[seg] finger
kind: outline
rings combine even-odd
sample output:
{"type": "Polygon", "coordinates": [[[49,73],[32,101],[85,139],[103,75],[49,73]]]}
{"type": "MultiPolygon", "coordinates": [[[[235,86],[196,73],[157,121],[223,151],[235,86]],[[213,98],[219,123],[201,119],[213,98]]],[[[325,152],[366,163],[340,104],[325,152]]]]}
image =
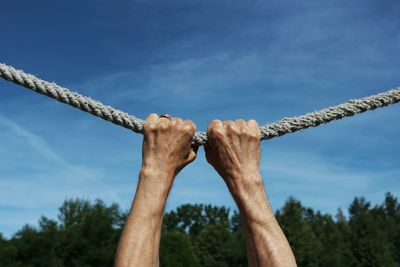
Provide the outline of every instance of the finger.
{"type": "Polygon", "coordinates": [[[197,151],[199,151],[199,146],[193,145],[192,146],[190,150],[190,154],[194,154],[196,156],[197,155],[197,151]]]}
{"type": "Polygon", "coordinates": [[[204,150],[206,154],[208,154],[212,152],[213,147],[209,141],[208,139],[207,141],[204,145],[204,150]]]}
{"type": "Polygon", "coordinates": [[[235,134],[240,133],[240,131],[238,127],[235,122],[230,120],[227,120],[223,122],[224,128],[226,131],[227,129],[227,134],[230,135],[233,133],[235,134]]]}
{"type": "Polygon", "coordinates": [[[154,134],[152,134],[156,129],[156,124],[159,117],[156,113],[151,113],[146,119],[144,122],[143,127],[144,137],[143,141],[147,140],[151,140],[153,138],[154,134]]]}
{"type": "Polygon", "coordinates": [[[223,134],[223,125],[222,121],[218,120],[213,120],[209,125],[207,130],[208,140],[206,145],[209,146],[214,146],[216,142],[220,139],[223,134]]]}
{"type": "Polygon", "coordinates": [[[186,162],[188,164],[192,162],[196,159],[197,155],[193,150],[191,150],[186,162]]]}
{"type": "Polygon", "coordinates": [[[183,120],[181,118],[177,117],[174,117],[172,118],[171,119],[169,122],[171,126],[172,125],[175,127],[181,127],[183,124],[183,120]]]}
{"type": "Polygon", "coordinates": [[[192,145],[190,149],[189,154],[186,161],[188,163],[192,162],[197,156],[197,152],[199,147],[195,145],[192,145]]]}
{"type": "Polygon", "coordinates": [[[255,120],[251,119],[247,121],[247,124],[249,128],[252,133],[257,135],[257,136],[261,137],[261,133],[259,124],[255,120]]]}
{"type": "Polygon", "coordinates": [[[192,145],[192,150],[195,151],[193,152],[197,154],[199,148],[200,147],[196,145],[192,145]]]}
{"type": "Polygon", "coordinates": [[[169,118],[163,117],[159,117],[158,121],[156,121],[160,124],[163,123],[167,123],[171,120],[169,118]]]}
{"type": "Polygon", "coordinates": [[[151,124],[156,122],[159,118],[159,117],[156,113],[152,113],[146,118],[145,122],[148,123],[150,123],[151,124]]]}
{"type": "Polygon", "coordinates": [[[212,150],[212,146],[210,146],[208,142],[204,144],[204,149],[207,162],[211,162],[211,159],[213,154],[212,150]]]}
{"type": "Polygon", "coordinates": [[[192,136],[196,131],[196,127],[195,123],[191,120],[185,120],[184,122],[183,120],[184,126],[184,127],[188,127],[186,128],[191,132],[192,136]]]}
{"type": "Polygon", "coordinates": [[[235,121],[235,123],[239,129],[241,133],[242,132],[250,132],[250,129],[248,127],[246,122],[242,119],[239,119],[235,121]]]}
{"type": "Polygon", "coordinates": [[[224,120],[223,123],[223,127],[225,127],[229,125],[232,125],[233,127],[234,123],[234,122],[230,120],[224,120]]]}
{"type": "Polygon", "coordinates": [[[171,121],[173,122],[182,123],[183,123],[183,119],[182,119],[179,117],[173,117],[171,121]]]}
{"type": "Polygon", "coordinates": [[[209,129],[223,128],[223,124],[221,120],[213,120],[209,125],[207,131],[208,132],[211,130],[209,129]]]}

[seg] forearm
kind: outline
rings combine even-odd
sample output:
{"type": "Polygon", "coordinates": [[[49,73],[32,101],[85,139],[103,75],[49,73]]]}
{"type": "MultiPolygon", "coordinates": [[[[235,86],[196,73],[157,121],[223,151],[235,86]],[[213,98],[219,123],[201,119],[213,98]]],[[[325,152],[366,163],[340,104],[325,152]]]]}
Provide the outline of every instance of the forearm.
{"type": "Polygon", "coordinates": [[[289,244],[285,236],[276,220],[266,195],[260,174],[250,174],[252,178],[240,179],[236,179],[239,183],[229,186],[240,211],[241,219],[246,238],[247,250],[249,266],[261,266],[276,267],[280,266],[291,267],[296,266],[295,260],[289,244]]]}
{"type": "MultiPolygon", "coordinates": [[[[134,200],[126,223],[120,239],[115,262],[115,267],[142,266],[158,266],[159,254],[158,254],[162,224],[163,213],[170,187],[169,183],[161,183],[155,181],[166,180],[172,180],[169,176],[164,179],[154,179],[150,176],[161,175],[142,169],[139,179],[138,185],[134,200]]],[[[166,177],[171,175],[163,173],[166,177]]]]}

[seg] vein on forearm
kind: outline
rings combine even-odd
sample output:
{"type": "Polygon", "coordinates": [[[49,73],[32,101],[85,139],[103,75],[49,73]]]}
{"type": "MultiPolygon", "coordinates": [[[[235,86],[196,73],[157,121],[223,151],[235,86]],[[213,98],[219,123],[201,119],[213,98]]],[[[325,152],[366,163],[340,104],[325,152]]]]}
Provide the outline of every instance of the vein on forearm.
{"type": "Polygon", "coordinates": [[[164,209],[170,186],[169,184],[156,183],[161,179],[154,179],[144,172],[141,172],[136,192],[128,218],[123,231],[117,253],[116,266],[158,266],[159,248],[163,215],[164,209]]]}
{"type": "Polygon", "coordinates": [[[246,239],[249,263],[249,267],[258,266],[296,266],[290,247],[283,233],[276,220],[266,194],[261,178],[257,182],[238,187],[234,195],[235,200],[239,208],[246,239]]]}

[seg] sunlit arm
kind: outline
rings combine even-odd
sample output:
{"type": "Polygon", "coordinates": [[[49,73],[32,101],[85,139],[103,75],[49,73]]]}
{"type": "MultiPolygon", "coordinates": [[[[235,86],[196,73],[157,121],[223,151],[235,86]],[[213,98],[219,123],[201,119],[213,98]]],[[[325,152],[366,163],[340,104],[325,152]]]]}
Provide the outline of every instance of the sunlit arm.
{"type": "Polygon", "coordinates": [[[120,239],[115,262],[115,267],[142,266],[158,266],[159,258],[159,248],[161,232],[164,207],[168,196],[169,190],[168,186],[163,184],[152,182],[159,180],[172,180],[171,175],[163,174],[170,177],[154,177],[158,175],[150,170],[142,170],[140,174],[138,186],[132,206],[125,226],[120,239]]]}
{"type": "Polygon", "coordinates": [[[115,260],[115,267],[129,267],[133,266],[148,267],[155,267],[159,265],[159,250],[163,213],[166,201],[176,175],[187,165],[193,161],[196,157],[197,148],[192,147],[191,141],[196,129],[192,121],[184,121],[179,118],[160,117],[155,114],[151,114],[144,123],[144,136],[142,152],[142,165],[137,188],[133,203],[121,236],[118,247],[115,260]]]}
{"type": "Polygon", "coordinates": [[[224,180],[239,208],[241,220],[246,239],[247,249],[248,263],[250,267],[295,267],[296,263],[290,246],[285,236],[275,218],[267,198],[262,179],[259,173],[259,167],[261,155],[260,151],[260,139],[261,135],[259,126],[257,122],[253,120],[245,121],[241,119],[234,121],[223,121],[215,120],[208,126],[208,142],[205,147],[207,160],[221,176],[224,180]]]}
{"type": "Polygon", "coordinates": [[[248,262],[250,267],[258,266],[277,267],[296,267],[295,259],[290,246],[284,234],[276,220],[266,195],[261,177],[256,174],[256,178],[250,183],[237,187],[232,193],[239,208],[242,225],[246,239],[248,262]]]}

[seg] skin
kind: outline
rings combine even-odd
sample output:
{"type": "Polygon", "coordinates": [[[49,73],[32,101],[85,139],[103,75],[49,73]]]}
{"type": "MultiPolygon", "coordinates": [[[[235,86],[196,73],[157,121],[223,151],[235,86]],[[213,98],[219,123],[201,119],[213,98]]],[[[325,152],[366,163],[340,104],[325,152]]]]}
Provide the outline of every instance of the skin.
{"type": "Polygon", "coordinates": [[[115,267],[142,266],[159,266],[159,247],[164,209],[167,198],[175,177],[186,165],[193,161],[196,157],[197,148],[191,146],[191,140],[196,130],[194,123],[190,121],[184,121],[179,118],[173,118],[171,121],[166,118],[161,118],[155,114],[151,114],[144,123],[144,137],[142,151],[142,165],[135,197],[126,223],[119,241],[115,262],[115,267]]]}
{"type": "Polygon", "coordinates": [[[248,262],[248,266],[253,267],[257,266],[278,267],[292,267],[297,266],[295,260],[292,250],[285,236],[275,218],[272,209],[268,200],[259,170],[260,160],[260,129],[258,123],[253,120],[245,121],[241,119],[234,121],[223,121],[215,120],[208,126],[208,143],[205,147],[206,155],[207,160],[222,177],[230,191],[239,209],[242,224],[246,238],[248,262]]]}
{"type": "MultiPolygon", "coordinates": [[[[261,176],[259,172],[260,154],[260,132],[258,124],[253,120],[246,122],[242,120],[221,122],[215,119],[208,127],[208,142],[205,147],[207,161],[212,165],[225,181],[240,210],[241,219],[246,238],[248,259],[249,266],[286,267],[296,266],[294,256],[286,239],[275,218],[267,198],[261,176]]],[[[142,164],[137,189],[131,209],[120,239],[115,261],[115,267],[142,266],[159,266],[159,247],[164,209],[166,201],[176,175],[187,165],[196,158],[197,147],[191,146],[191,140],[196,129],[192,121],[184,121],[179,118],[168,119],[162,118],[155,114],[150,114],[144,124],[144,136],[142,156],[142,164]]]]}

